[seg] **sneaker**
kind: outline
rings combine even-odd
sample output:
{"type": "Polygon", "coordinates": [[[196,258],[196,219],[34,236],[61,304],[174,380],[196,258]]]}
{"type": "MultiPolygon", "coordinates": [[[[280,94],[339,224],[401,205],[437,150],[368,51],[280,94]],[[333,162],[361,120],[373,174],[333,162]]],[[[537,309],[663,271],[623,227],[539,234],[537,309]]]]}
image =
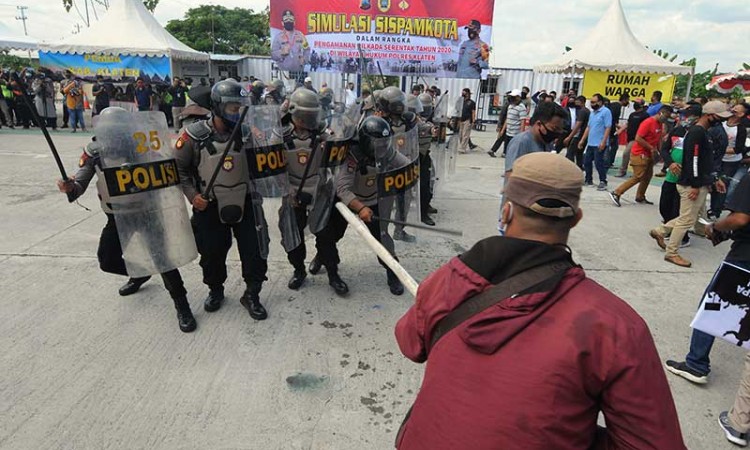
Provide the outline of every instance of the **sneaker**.
{"type": "Polygon", "coordinates": [[[584,184],[584,186],[588,187],[592,187],[593,186],[593,182],[591,181],[586,181],[584,184]]]}
{"type": "Polygon", "coordinates": [[[487,153],[490,157],[495,158],[496,158],[496,156],[495,152],[489,151],[487,153]]]}
{"type": "Polygon", "coordinates": [[[620,199],[620,195],[619,195],[614,192],[609,192],[609,195],[612,201],[617,207],[621,207],[620,199]]]}
{"type": "Polygon", "coordinates": [[[682,241],[679,247],[680,248],[685,248],[690,247],[691,243],[690,240],[685,240],[687,241],[682,241]]]}
{"type": "Polygon", "coordinates": [[[670,372],[696,384],[707,384],[708,380],[708,374],[703,374],[689,367],[686,362],[681,362],[670,360],[666,360],[666,369],[670,372]]]}
{"type": "Polygon", "coordinates": [[[730,423],[728,415],[728,411],[724,411],[719,414],[718,422],[720,426],[723,430],[725,434],[726,439],[735,444],[741,446],[748,446],[747,433],[742,433],[733,428],[730,423]]]}
{"type": "Polygon", "coordinates": [[[666,176],[666,172],[658,172],[660,173],[656,173],[654,176],[658,178],[662,178],[666,176]]]}
{"type": "Polygon", "coordinates": [[[618,172],[618,175],[617,173],[616,177],[621,178],[622,178],[626,177],[627,173],[625,172],[618,172]]]}
{"type": "Polygon", "coordinates": [[[606,191],[607,189],[607,183],[605,182],[600,182],[598,186],[597,185],[597,190],[600,191],[606,191]]]}
{"type": "Polygon", "coordinates": [[[656,230],[654,229],[649,232],[649,236],[656,240],[658,245],[662,250],[666,250],[666,241],[665,236],[660,233],[656,230]]]}
{"type": "Polygon", "coordinates": [[[636,203],[650,205],[654,205],[654,203],[644,198],[645,199],[636,199],[636,203]]]}
{"type": "Polygon", "coordinates": [[[678,255],[669,256],[665,256],[665,261],[672,263],[678,266],[687,268],[691,267],[692,263],[692,262],[683,257],[678,254],[678,255]]]}

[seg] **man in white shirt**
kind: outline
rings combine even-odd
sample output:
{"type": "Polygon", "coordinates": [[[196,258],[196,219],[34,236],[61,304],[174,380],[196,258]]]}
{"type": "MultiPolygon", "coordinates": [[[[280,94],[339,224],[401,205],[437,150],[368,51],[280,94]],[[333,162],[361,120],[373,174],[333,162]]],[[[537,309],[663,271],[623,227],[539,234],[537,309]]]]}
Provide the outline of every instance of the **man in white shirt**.
{"type": "Polygon", "coordinates": [[[346,93],[345,104],[346,108],[348,108],[356,103],[357,96],[354,83],[349,82],[347,86],[346,93]]]}

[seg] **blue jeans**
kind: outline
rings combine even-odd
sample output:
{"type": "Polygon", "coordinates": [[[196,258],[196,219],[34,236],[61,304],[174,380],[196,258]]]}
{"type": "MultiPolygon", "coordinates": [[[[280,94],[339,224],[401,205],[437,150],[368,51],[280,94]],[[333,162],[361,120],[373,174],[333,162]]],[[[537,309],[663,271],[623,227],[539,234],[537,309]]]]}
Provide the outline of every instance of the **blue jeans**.
{"type": "MultiPolygon", "coordinates": [[[[710,360],[709,356],[715,337],[704,332],[694,329],[691,336],[690,349],[686,357],[686,364],[692,369],[705,375],[710,374],[710,360]]],[[[745,269],[750,270],[750,261],[726,261],[745,269]]],[[[707,288],[702,297],[701,302],[707,293],[707,288]]]]}
{"type": "Polygon", "coordinates": [[[593,166],[595,165],[599,178],[599,182],[607,183],[607,162],[605,161],[606,157],[607,149],[600,151],[598,146],[588,146],[585,152],[584,159],[585,181],[588,183],[593,183],[593,166]]]}
{"type": "Polygon", "coordinates": [[[84,117],[84,109],[69,109],[69,122],[71,127],[75,129],[79,123],[81,128],[85,128],[84,117]]]}

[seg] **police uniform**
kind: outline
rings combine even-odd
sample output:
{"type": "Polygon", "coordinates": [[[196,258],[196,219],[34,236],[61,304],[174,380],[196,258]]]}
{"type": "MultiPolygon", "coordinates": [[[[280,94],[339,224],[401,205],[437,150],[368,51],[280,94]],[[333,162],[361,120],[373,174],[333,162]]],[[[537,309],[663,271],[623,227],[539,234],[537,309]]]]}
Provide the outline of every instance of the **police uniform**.
{"type": "Polygon", "coordinates": [[[223,299],[223,285],[227,278],[226,258],[232,243],[232,233],[237,242],[242,268],[242,277],[251,291],[259,294],[267,272],[267,261],[261,255],[253,205],[253,197],[249,192],[250,183],[246,153],[242,151],[242,145],[235,145],[224,160],[214,186],[227,193],[228,201],[220,206],[214,195],[216,191],[206,194],[204,191],[229,142],[229,134],[217,132],[212,119],[195,122],[184,129],[176,144],[175,158],[177,162],[181,185],[184,193],[190,202],[199,194],[212,198],[204,212],[193,208],[192,222],[203,273],[203,281],[212,291],[220,291],[223,299]],[[243,191],[237,188],[244,184],[248,189],[243,191]],[[230,223],[239,218],[238,222],[230,223]]]}
{"type": "MultiPolygon", "coordinates": [[[[339,199],[348,207],[355,198],[373,211],[374,216],[379,216],[378,187],[378,172],[374,165],[359,161],[355,155],[356,151],[350,151],[342,171],[337,172],[336,181],[336,192],[339,199]]],[[[365,224],[371,235],[377,239],[397,261],[394,242],[391,236],[381,228],[379,220],[374,219],[365,224]]],[[[328,227],[336,243],[344,236],[348,224],[340,214],[332,214],[328,227]]],[[[386,269],[388,277],[388,283],[391,288],[391,292],[397,295],[403,294],[403,287],[395,275],[379,257],[378,262],[386,269]],[[396,292],[392,283],[400,287],[400,292],[396,292]]],[[[398,159],[400,164],[408,164],[408,157],[394,151],[394,158],[398,159]]],[[[339,255],[334,247],[337,259],[339,255]]]]}
{"type": "MultiPolygon", "coordinates": [[[[316,194],[316,190],[321,178],[319,172],[323,166],[323,162],[325,154],[325,144],[330,135],[326,133],[315,135],[310,135],[304,138],[299,135],[291,124],[285,131],[284,141],[287,152],[287,172],[290,184],[292,198],[296,198],[303,179],[305,183],[302,189],[302,194],[298,200],[302,202],[295,205],[294,212],[300,236],[304,236],[304,229],[308,222],[309,209],[315,205],[306,205],[304,199],[313,198],[316,194]],[[307,178],[305,178],[305,170],[309,164],[307,178]],[[313,146],[317,147],[314,156],[312,150],[313,146]]],[[[316,234],[316,246],[318,262],[327,268],[328,272],[336,271],[340,261],[335,245],[336,241],[331,232],[326,228],[316,234]]],[[[296,270],[304,270],[304,262],[307,254],[304,239],[301,244],[287,254],[288,260],[296,270]]],[[[340,215],[332,211],[331,217],[340,215]]]]}
{"type": "Polygon", "coordinates": [[[486,59],[485,60],[489,47],[479,37],[465,41],[460,45],[457,73],[457,78],[480,78],[482,69],[488,69],[489,65],[486,59]],[[473,64],[471,60],[475,61],[473,64]]]}
{"type": "MultiPolygon", "coordinates": [[[[128,275],[114,214],[111,206],[105,178],[102,172],[101,158],[95,140],[86,146],[79,161],[79,168],[72,180],[73,184],[72,198],[76,199],[84,194],[95,174],[97,174],[97,180],[96,184],[102,209],[107,217],[107,222],[101,233],[97,253],[100,269],[105,272],[126,276],[128,275]]],[[[180,326],[183,331],[191,331],[195,329],[195,323],[186,298],[187,293],[178,268],[160,274],[165,286],[174,302],[179,314],[185,314],[185,324],[180,316],[180,326]],[[188,323],[192,318],[192,324],[188,323]]],[[[144,277],[137,279],[132,279],[137,285],[135,290],[150,277],[144,277]]],[[[146,232],[143,236],[147,239],[153,239],[152,235],[146,232]]]]}
{"type": "Polygon", "coordinates": [[[420,174],[420,206],[421,214],[423,219],[428,216],[429,208],[432,198],[432,192],[430,180],[432,161],[430,154],[430,150],[433,138],[432,138],[434,126],[430,121],[422,120],[418,122],[419,150],[420,174]]]}
{"type": "Polygon", "coordinates": [[[272,58],[277,64],[280,70],[295,72],[303,71],[305,64],[309,61],[311,50],[306,38],[302,32],[298,30],[288,31],[282,29],[275,37],[272,43],[271,54],[272,58]]]}

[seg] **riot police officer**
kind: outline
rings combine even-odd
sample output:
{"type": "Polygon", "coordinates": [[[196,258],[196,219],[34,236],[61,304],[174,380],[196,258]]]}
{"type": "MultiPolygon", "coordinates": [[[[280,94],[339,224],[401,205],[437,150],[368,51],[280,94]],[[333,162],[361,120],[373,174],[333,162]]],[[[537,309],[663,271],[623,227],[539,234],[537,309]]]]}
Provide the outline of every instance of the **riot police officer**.
{"type": "MultiPolygon", "coordinates": [[[[252,105],[259,105],[261,104],[266,90],[266,86],[264,82],[260,80],[255,80],[250,87],[250,97],[252,105]]],[[[213,89],[212,92],[213,95],[213,89]]]]}
{"type": "MultiPolygon", "coordinates": [[[[107,222],[101,233],[97,253],[100,269],[104,272],[127,276],[128,275],[114,213],[112,208],[105,178],[101,173],[102,168],[99,145],[94,137],[90,143],[86,146],[79,160],[79,168],[74,176],[65,181],[57,180],[58,189],[64,193],[72,193],[72,198],[76,199],[84,194],[93,178],[94,174],[98,175],[96,184],[101,207],[107,217],[107,222]]],[[[174,269],[161,274],[165,287],[173,300],[177,313],[179,329],[185,333],[195,331],[197,325],[187,299],[187,292],[178,269],[174,269]]],[[[119,291],[120,295],[129,295],[135,293],[151,276],[130,279],[119,291]]],[[[120,108],[114,108],[110,107],[103,110],[100,116],[101,121],[108,120],[108,115],[129,114],[120,108]]]]}
{"type": "MultiPolygon", "coordinates": [[[[317,263],[326,267],[330,285],[339,296],[347,295],[349,290],[347,285],[340,277],[338,270],[339,258],[335,245],[336,241],[335,236],[328,228],[326,217],[339,216],[333,209],[333,192],[334,186],[331,179],[330,195],[322,196],[321,190],[328,188],[324,177],[330,169],[325,166],[326,142],[331,136],[321,120],[322,107],[318,95],[307,89],[299,88],[289,98],[289,112],[292,122],[285,130],[284,142],[287,155],[287,170],[294,203],[294,213],[300,236],[304,236],[304,229],[310,221],[311,231],[320,228],[316,234],[317,263]],[[312,224],[316,220],[323,220],[327,223],[312,224]]],[[[301,244],[287,254],[289,261],[294,268],[294,273],[288,284],[289,289],[297,290],[302,286],[307,275],[304,264],[306,256],[306,247],[303,239],[301,244]]],[[[343,220],[338,217],[333,220],[343,220]]]]}
{"type": "Polygon", "coordinates": [[[430,153],[433,137],[437,135],[437,129],[431,121],[434,109],[432,96],[427,93],[423,93],[416,97],[411,101],[419,103],[418,107],[409,105],[408,109],[412,112],[417,113],[418,117],[419,150],[420,172],[420,201],[421,221],[427,225],[434,226],[435,222],[429,215],[435,211],[430,205],[432,197],[432,192],[430,184],[430,174],[432,166],[432,161],[430,153]]]}
{"type": "MultiPolygon", "coordinates": [[[[378,113],[389,124],[393,134],[404,133],[414,128],[417,124],[417,117],[415,113],[406,110],[406,95],[400,90],[392,85],[382,90],[377,97],[376,106],[378,113]]],[[[406,232],[403,225],[396,225],[394,231],[393,239],[400,240],[406,242],[416,242],[416,237],[406,232]]],[[[405,212],[406,208],[404,204],[405,198],[401,195],[397,204],[397,219],[405,223],[408,219],[405,212]]]]}
{"type": "Polygon", "coordinates": [[[203,281],[209,288],[209,294],[204,303],[204,309],[208,312],[217,311],[221,306],[224,296],[224,283],[227,277],[226,258],[232,243],[232,233],[236,239],[242,266],[242,276],[246,284],[246,289],[240,301],[254,320],[265,320],[268,314],[260,301],[259,293],[266,278],[267,262],[261,255],[256,223],[264,223],[264,218],[255,216],[246,155],[242,150],[241,136],[237,136],[238,141],[231,145],[230,136],[241,116],[242,86],[232,78],[215,83],[211,93],[212,115],[210,119],[197,122],[185,128],[176,145],[176,158],[183,192],[194,208],[192,221],[203,274],[203,281]],[[223,165],[217,176],[213,192],[204,192],[218,164],[223,165]],[[224,161],[219,161],[228,144],[233,146],[224,161]]]}
{"type": "MultiPolygon", "coordinates": [[[[378,173],[376,165],[384,162],[376,160],[384,153],[383,147],[391,146],[387,139],[392,138],[392,132],[388,122],[378,116],[372,116],[365,119],[359,128],[358,141],[352,145],[343,170],[338,173],[336,179],[336,186],[337,196],[364,221],[371,234],[380,241],[389,252],[395,257],[395,247],[393,241],[387,233],[381,233],[381,222],[373,217],[379,216],[378,187],[378,173]]],[[[380,264],[387,270],[387,281],[390,291],[394,295],[402,295],[405,289],[397,276],[379,259],[380,264]]],[[[347,223],[337,215],[332,215],[329,225],[337,241],[341,239],[346,231],[347,223]]],[[[408,159],[390,147],[387,158],[403,160],[408,163],[408,159]]]]}

